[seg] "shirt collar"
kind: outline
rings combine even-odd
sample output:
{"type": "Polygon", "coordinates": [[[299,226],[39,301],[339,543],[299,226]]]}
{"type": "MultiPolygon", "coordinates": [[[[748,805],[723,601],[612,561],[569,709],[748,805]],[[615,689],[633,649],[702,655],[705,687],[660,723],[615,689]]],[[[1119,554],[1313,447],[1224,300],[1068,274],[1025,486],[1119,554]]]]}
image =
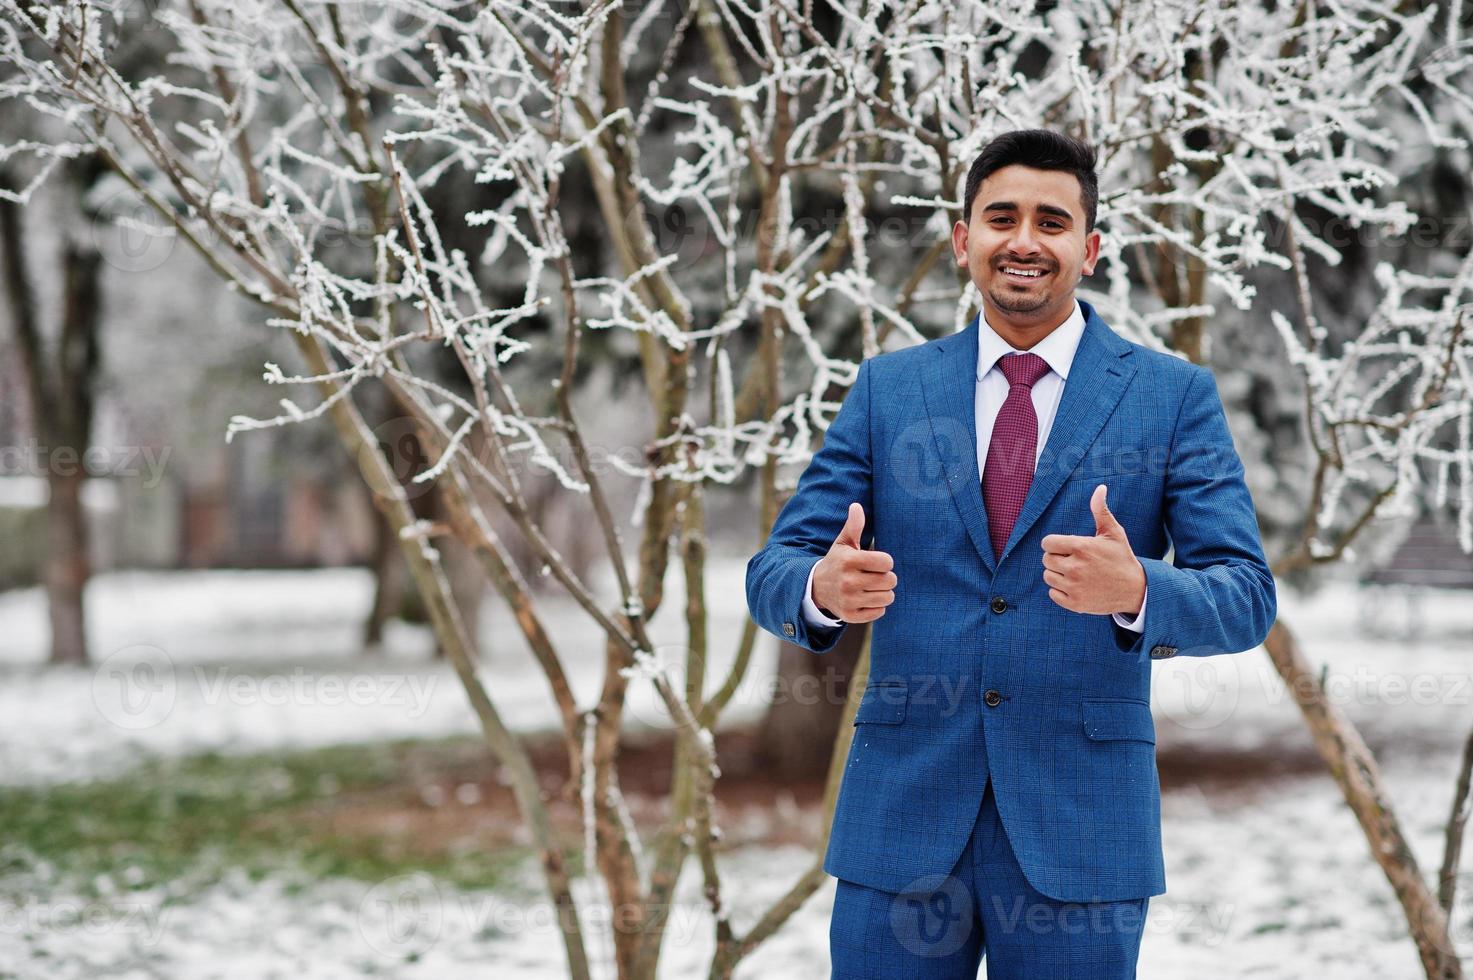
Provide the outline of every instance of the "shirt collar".
{"type": "MultiPolygon", "coordinates": [[[[1085,321],[1079,303],[1074,301],[1069,317],[1028,351],[1042,357],[1052,370],[1066,381],[1085,326],[1085,321]]],[[[980,315],[977,377],[979,381],[992,369],[1000,358],[1012,353],[1025,353],[1007,343],[987,322],[984,315],[980,315]]]]}

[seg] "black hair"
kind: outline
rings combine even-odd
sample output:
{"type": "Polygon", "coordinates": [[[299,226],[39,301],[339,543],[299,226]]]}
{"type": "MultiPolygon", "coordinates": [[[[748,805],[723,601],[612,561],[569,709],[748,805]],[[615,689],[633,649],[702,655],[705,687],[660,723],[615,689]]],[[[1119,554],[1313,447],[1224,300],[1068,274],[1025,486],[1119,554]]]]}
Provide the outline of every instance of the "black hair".
{"type": "Polygon", "coordinates": [[[1084,210],[1086,233],[1094,228],[1098,201],[1098,180],[1095,172],[1096,152],[1089,143],[1055,131],[1040,129],[1010,131],[1000,134],[987,143],[972,163],[966,180],[963,212],[965,220],[970,224],[973,201],[984,179],[998,170],[1011,165],[1022,165],[1039,169],[1065,171],[1074,175],[1079,183],[1084,210]]]}

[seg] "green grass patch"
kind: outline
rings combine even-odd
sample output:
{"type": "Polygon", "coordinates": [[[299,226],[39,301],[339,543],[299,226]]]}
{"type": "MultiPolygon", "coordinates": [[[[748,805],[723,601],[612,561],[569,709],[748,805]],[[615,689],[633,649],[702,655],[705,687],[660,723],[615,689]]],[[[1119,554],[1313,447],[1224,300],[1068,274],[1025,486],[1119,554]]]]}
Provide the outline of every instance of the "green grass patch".
{"type": "Polygon", "coordinates": [[[70,878],[81,890],[144,888],[165,884],[185,894],[236,868],[256,877],[284,871],[310,878],[345,876],[374,881],[413,871],[425,871],[440,880],[467,888],[516,889],[516,873],[530,849],[512,845],[482,848],[461,836],[423,832],[432,815],[419,793],[420,784],[484,780],[491,767],[485,746],[472,738],[340,746],[299,752],[230,756],[208,754],[177,760],[150,762],[120,778],[84,783],[0,789],[0,891],[6,878],[45,862],[49,873],[70,878]],[[372,818],[375,812],[392,811],[391,833],[372,818]]]}

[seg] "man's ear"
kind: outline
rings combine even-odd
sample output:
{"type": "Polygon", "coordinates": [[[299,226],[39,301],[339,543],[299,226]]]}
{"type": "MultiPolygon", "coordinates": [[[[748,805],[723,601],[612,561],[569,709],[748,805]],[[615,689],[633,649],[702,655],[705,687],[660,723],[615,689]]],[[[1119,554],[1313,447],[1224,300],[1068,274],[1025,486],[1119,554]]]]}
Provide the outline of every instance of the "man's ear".
{"type": "Polygon", "coordinates": [[[1098,260],[1102,239],[1101,233],[1097,228],[1091,230],[1086,237],[1086,246],[1085,257],[1081,271],[1082,276],[1092,275],[1098,260]]]}
{"type": "Polygon", "coordinates": [[[967,259],[968,226],[964,220],[957,220],[952,227],[951,242],[952,250],[957,267],[967,267],[967,259]]]}

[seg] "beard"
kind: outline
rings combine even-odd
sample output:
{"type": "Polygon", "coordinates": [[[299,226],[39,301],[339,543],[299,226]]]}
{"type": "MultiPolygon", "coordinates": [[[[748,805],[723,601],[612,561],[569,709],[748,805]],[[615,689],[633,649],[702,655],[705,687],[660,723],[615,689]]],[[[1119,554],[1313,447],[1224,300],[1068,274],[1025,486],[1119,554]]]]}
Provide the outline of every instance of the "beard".
{"type": "Polygon", "coordinates": [[[1036,312],[1048,306],[1051,298],[1047,290],[1034,295],[1022,294],[1005,295],[1001,289],[995,288],[988,291],[988,296],[995,307],[1004,312],[1022,314],[1036,312]]]}

